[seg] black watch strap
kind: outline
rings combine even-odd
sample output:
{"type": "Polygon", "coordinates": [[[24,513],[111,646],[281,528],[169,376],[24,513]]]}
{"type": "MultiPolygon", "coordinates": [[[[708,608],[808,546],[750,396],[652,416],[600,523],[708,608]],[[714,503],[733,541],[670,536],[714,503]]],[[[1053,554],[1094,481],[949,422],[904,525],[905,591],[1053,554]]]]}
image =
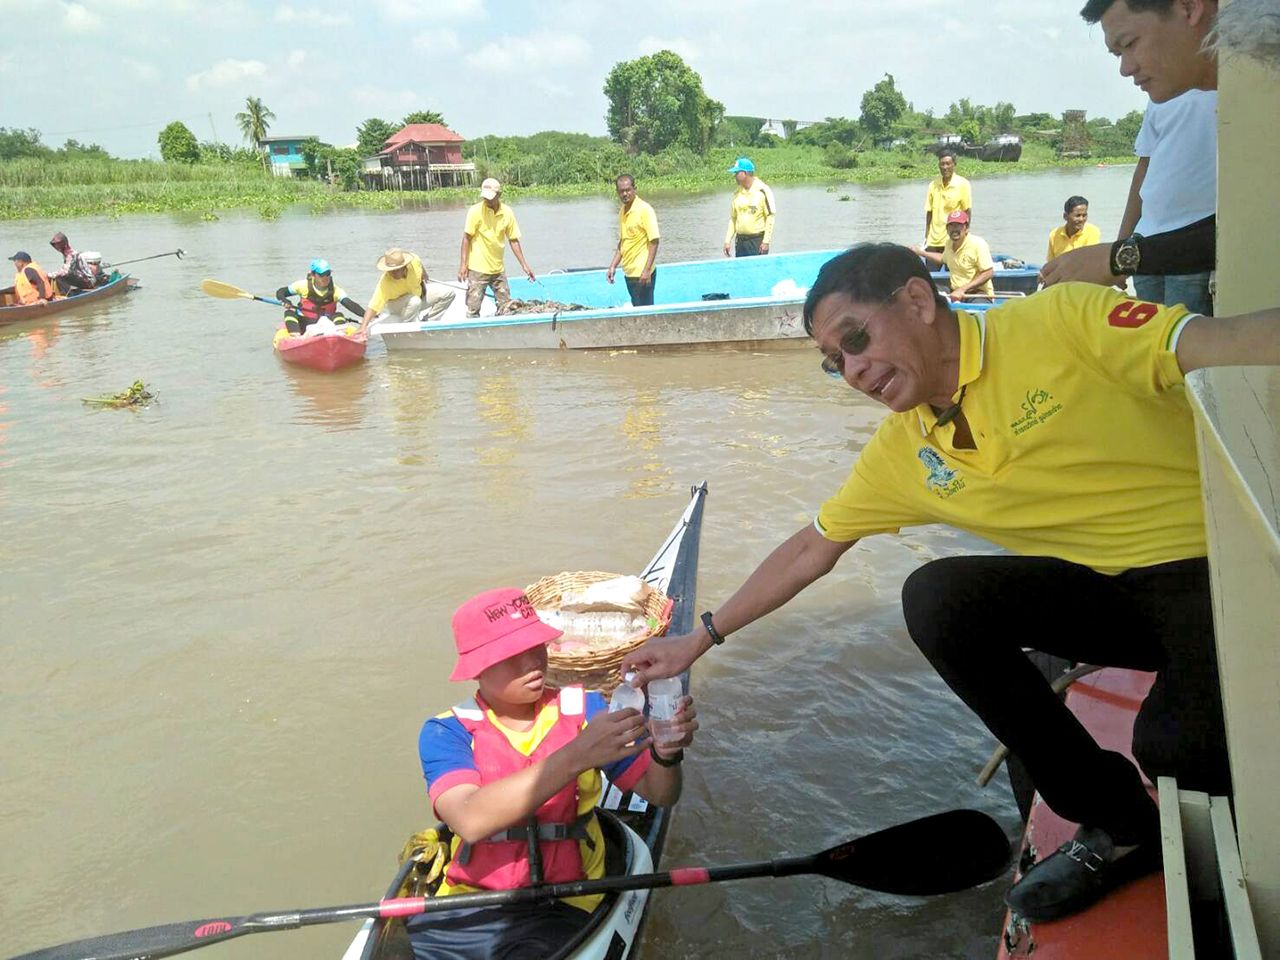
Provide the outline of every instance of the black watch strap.
{"type": "Polygon", "coordinates": [[[680,765],[684,757],[684,753],[683,749],[678,750],[671,758],[665,758],[658,754],[652,744],[650,744],[649,751],[652,761],[663,767],[670,768],[680,765]]]}
{"type": "Polygon", "coordinates": [[[716,646],[725,643],[725,637],[718,631],[714,625],[711,612],[707,611],[701,614],[701,621],[711,639],[716,646]]]}

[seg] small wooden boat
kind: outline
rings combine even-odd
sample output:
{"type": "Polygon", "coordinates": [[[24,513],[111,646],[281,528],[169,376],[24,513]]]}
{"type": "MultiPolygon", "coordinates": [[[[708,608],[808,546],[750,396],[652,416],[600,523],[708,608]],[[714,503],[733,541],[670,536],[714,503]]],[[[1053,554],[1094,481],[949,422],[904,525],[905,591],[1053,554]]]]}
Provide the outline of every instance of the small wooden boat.
{"type": "Polygon", "coordinates": [[[367,346],[367,336],[359,333],[338,333],[303,336],[292,335],[283,325],[274,336],[273,344],[281,359],[294,364],[325,372],[331,372],[352,365],[364,357],[367,346]]]}
{"type": "MultiPolygon", "coordinates": [[[[610,285],[603,269],[576,270],[544,276],[532,282],[522,277],[509,279],[512,298],[522,301],[546,301],[583,307],[542,313],[529,312],[460,320],[374,324],[371,332],[382,337],[389,349],[454,350],[671,348],[701,345],[752,347],[809,344],[802,322],[803,300],[823,264],[843,251],[827,250],[752,257],[658,264],[654,307],[632,307],[620,273],[610,285]]],[[[1034,289],[1038,268],[1023,265],[1015,269],[996,268],[996,301],[1018,284],[1017,296],[1034,289]]],[[[934,273],[935,281],[948,290],[947,273],[934,273]]],[[[990,305],[974,303],[968,308],[982,311],[990,305]]]]}
{"type": "Polygon", "coordinates": [[[17,303],[13,287],[0,290],[0,325],[18,321],[35,319],[84,307],[133,290],[139,286],[139,282],[128,274],[113,273],[107,283],[88,291],[77,293],[67,297],[60,297],[42,304],[23,305],[17,303]]]}
{"type": "MultiPolygon", "coordinates": [[[[602,797],[600,818],[607,845],[606,875],[651,873],[660,862],[672,811],[651,805],[636,794],[622,792],[606,782],[602,797]]],[[[702,516],[707,487],[705,483],[694,488],[684,512],[640,576],[674,600],[669,632],[686,633],[693,627],[695,594],[702,516]]],[[[589,924],[552,956],[551,960],[626,960],[637,954],[650,891],[644,889],[608,894],[594,912],[589,924]]],[[[413,955],[400,919],[372,919],[367,920],[344,954],[342,960],[412,960],[413,955]]],[[[394,897],[413,880],[418,863],[409,858],[392,881],[387,896],[394,897]]],[[[687,673],[681,678],[687,691],[689,679],[687,673]]]]}
{"type": "MultiPolygon", "coordinates": [[[[1007,914],[997,959],[1009,960],[1034,954],[1035,960],[1078,960],[1082,958],[1138,960],[1166,960],[1168,952],[1163,874],[1158,871],[1117,889],[1086,911],[1051,922],[1030,924],[1007,914]]],[[[1153,674],[1109,667],[1075,682],[1067,693],[1067,705],[1104,749],[1120,752],[1132,759],[1131,744],[1134,718],[1154,679],[1153,674]]],[[[1019,873],[1072,838],[1076,827],[1050,810],[1036,795],[1026,827],[1019,873]]]]}

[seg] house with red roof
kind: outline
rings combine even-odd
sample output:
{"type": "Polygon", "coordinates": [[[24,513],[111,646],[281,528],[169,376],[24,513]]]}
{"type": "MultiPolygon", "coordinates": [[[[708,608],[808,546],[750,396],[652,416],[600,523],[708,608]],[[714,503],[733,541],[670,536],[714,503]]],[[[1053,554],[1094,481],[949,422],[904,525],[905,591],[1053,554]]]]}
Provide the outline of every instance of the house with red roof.
{"type": "Polygon", "coordinates": [[[462,154],[463,137],[443,125],[434,123],[416,123],[404,126],[384,142],[382,151],[364,162],[364,172],[371,185],[397,189],[427,189],[440,186],[474,185],[476,172],[474,163],[464,161],[462,154]]]}

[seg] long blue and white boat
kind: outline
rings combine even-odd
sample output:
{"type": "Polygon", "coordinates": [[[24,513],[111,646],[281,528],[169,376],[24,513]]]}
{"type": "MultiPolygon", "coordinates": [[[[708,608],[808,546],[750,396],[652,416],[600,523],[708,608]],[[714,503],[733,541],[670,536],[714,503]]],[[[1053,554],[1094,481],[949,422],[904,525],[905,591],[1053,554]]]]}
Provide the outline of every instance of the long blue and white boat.
{"type": "MultiPolygon", "coordinates": [[[[394,350],[478,350],[662,348],[698,345],[771,346],[808,341],[801,320],[804,297],[823,264],[842,251],[838,249],[752,257],[658,264],[654,307],[631,307],[621,273],[609,285],[604,269],[575,270],[543,276],[533,282],[521,277],[509,280],[513,298],[523,301],[549,301],[586,307],[556,312],[521,313],[465,319],[454,310],[431,322],[377,323],[370,330],[394,350]]],[[[999,257],[995,275],[996,303],[1009,296],[1022,296],[1034,290],[1039,267],[999,257]]],[[[946,272],[933,274],[942,289],[950,288],[946,272]]],[[[990,304],[974,302],[967,309],[985,310],[990,304]]]]}

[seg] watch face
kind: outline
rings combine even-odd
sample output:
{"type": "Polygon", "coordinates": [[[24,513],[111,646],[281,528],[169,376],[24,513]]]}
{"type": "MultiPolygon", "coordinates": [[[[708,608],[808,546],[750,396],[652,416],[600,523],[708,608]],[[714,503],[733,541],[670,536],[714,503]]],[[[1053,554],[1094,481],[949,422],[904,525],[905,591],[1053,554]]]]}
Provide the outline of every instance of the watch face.
{"type": "Polygon", "coordinates": [[[1139,265],[1140,259],[1140,255],[1136,243],[1132,243],[1126,242],[1121,245],[1116,252],[1116,264],[1126,271],[1130,271],[1134,269],[1139,265]]]}

